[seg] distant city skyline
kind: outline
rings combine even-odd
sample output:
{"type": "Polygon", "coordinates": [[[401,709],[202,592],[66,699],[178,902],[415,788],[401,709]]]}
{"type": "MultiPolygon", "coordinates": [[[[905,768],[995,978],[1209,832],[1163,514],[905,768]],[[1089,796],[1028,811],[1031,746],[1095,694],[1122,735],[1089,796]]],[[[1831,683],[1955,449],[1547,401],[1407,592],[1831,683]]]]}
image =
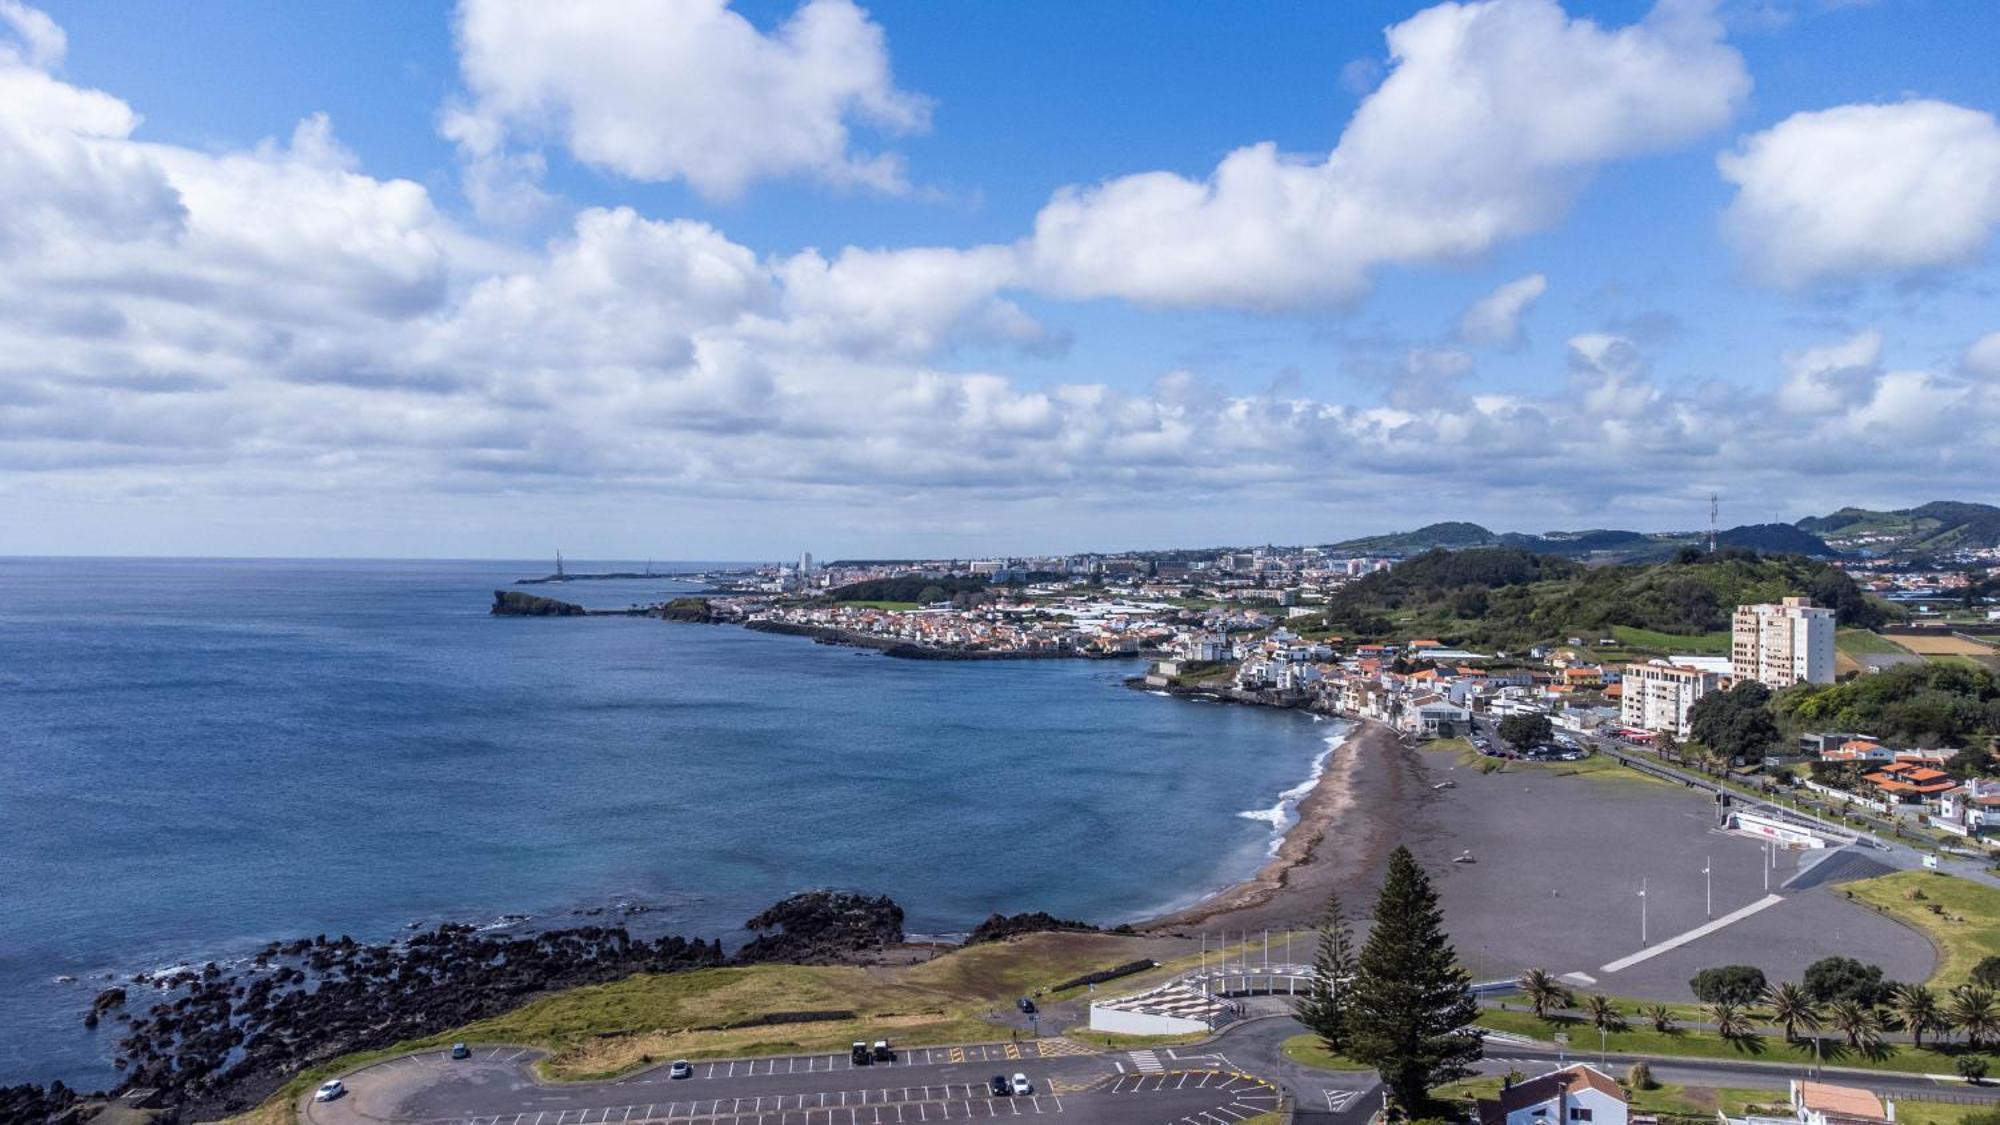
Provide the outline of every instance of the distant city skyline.
{"type": "Polygon", "coordinates": [[[1701,530],[1719,492],[1724,526],[1988,495],[2000,472],[2000,271],[2000,82],[1989,65],[2000,9],[1940,0],[1499,0],[1287,6],[998,5],[471,1],[383,6],[0,3],[0,554],[538,558],[550,555],[764,559],[1013,555],[1335,540],[1461,519],[1499,530],[1701,530]]]}

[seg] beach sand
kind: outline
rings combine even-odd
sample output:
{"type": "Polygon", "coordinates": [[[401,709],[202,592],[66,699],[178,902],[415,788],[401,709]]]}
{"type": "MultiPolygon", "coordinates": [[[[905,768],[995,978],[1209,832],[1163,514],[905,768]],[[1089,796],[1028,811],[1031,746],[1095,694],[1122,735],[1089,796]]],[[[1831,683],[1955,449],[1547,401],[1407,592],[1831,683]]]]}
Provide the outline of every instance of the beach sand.
{"type": "Polygon", "coordinates": [[[1389,851],[1395,846],[1418,793],[1424,792],[1423,769],[1415,754],[1390,728],[1376,722],[1361,721],[1333,753],[1316,785],[1298,804],[1298,820],[1285,835],[1277,852],[1251,879],[1137,927],[1145,932],[1306,928],[1314,923],[1332,892],[1338,891],[1355,906],[1372,894],[1389,851]]]}

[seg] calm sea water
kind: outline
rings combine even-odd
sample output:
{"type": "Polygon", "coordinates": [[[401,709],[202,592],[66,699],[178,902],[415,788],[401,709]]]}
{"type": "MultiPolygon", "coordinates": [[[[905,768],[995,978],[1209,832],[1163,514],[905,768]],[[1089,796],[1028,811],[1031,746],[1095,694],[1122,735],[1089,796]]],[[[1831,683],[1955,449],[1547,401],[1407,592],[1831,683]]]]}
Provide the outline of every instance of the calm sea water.
{"type": "MultiPolygon", "coordinates": [[[[1144,916],[1239,878],[1258,866],[1336,727],[1298,715],[1169,700],[1122,687],[1135,662],[912,662],[745,630],[638,619],[490,619],[492,589],[547,566],[534,563],[0,560],[0,1082],[60,1078],[88,1088],[109,1083],[114,1024],[90,1034],[77,1021],[103,975],[239,955],[269,939],[324,932],[380,941],[412,921],[489,920],[517,911],[557,925],[580,911],[647,904],[633,928],[738,938],[742,919],[787,893],[820,885],[889,893],[905,905],[913,932],[961,932],[991,911],[1041,910],[1108,923],[1144,916]]],[[[695,585],[665,578],[543,589],[597,607],[652,601],[695,585]]]]}

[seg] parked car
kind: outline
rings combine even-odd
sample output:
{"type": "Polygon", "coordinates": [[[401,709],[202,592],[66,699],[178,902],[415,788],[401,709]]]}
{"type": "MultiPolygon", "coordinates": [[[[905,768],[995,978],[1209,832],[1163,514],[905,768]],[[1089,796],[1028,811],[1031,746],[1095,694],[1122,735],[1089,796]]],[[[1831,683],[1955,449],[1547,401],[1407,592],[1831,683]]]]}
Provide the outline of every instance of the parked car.
{"type": "Polygon", "coordinates": [[[1022,1013],[1027,1014],[1035,1014],[1037,1010],[1035,1003],[1029,998],[1024,996],[1018,999],[1017,1006],[1022,1013]]]}
{"type": "Polygon", "coordinates": [[[867,1043],[859,1040],[851,1044],[850,1054],[851,1064],[858,1066],[869,1065],[873,1058],[867,1043]]]}
{"type": "Polygon", "coordinates": [[[1016,1096],[1027,1096],[1033,1094],[1033,1087],[1024,1073],[1016,1072],[1012,1078],[1012,1093],[1016,1096]]]}
{"type": "Polygon", "coordinates": [[[690,1063],[686,1060],[675,1060],[670,1067],[669,1076],[673,1079],[685,1079],[692,1077],[692,1069],[690,1063]]]}
{"type": "Polygon", "coordinates": [[[894,1055],[889,1042],[885,1039],[878,1039],[873,1046],[873,1058],[877,1061],[893,1061],[894,1055]]]}
{"type": "Polygon", "coordinates": [[[454,1059],[468,1059],[471,1053],[467,1045],[463,1042],[457,1042],[452,1045],[450,1052],[450,1057],[454,1059]]]}
{"type": "Polygon", "coordinates": [[[346,1092],[343,1082],[337,1078],[323,1083],[317,1088],[313,1099],[318,1102],[331,1102],[343,1096],[346,1092]]]}
{"type": "Polygon", "coordinates": [[[1011,1087],[1006,1076],[996,1074],[990,1079],[989,1087],[993,1096],[1000,1097],[1008,1096],[1011,1092],[1011,1087]]]}

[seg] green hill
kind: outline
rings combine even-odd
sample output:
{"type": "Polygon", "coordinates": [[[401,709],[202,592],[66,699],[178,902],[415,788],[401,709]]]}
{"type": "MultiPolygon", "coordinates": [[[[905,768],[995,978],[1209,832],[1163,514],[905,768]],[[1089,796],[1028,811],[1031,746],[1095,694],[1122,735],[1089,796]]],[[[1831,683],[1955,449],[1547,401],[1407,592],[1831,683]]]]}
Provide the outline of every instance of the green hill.
{"type": "Polygon", "coordinates": [[[2000,546],[2000,507],[1972,502],[1938,501],[1907,509],[1880,511],[1849,507],[1825,516],[1799,520],[1795,527],[1826,539],[1860,546],[1878,554],[1909,554],[2000,546]]]}
{"type": "Polygon", "coordinates": [[[1351,556],[1406,556],[1434,549],[1459,549],[1494,545],[1500,540],[1493,532],[1475,523],[1457,521],[1431,524],[1413,531],[1356,538],[1329,545],[1325,549],[1333,553],[1351,556]]]}
{"type": "MultiPolygon", "coordinates": [[[[1434,549],[1460,550],[1490,547],[1511,547],[1539,554],[1600,561],[1645,562],[1666,560],[1684,547],[1705,545],[1705,537],[1697,533],[1646,533],[1615,529],[1553,531],[1537,534],[1515,532],[1495,533],[1475,523],[1452,522],[1429,525],[1413,531],[1351,539],[1324,548],[1332,553],[1353,556],[1409,557],[1434,549]]],[[[1798,527],[1780,523],[1733,527],[1718,533],[1718,544],[1766,552],[1831,557],[1837,553],[1819,537],[1798,527]]]]}
{"type": "Polygon", "coordinates": [[[1666,562],[1588,567],[1575,561],[1508,547],[1431,552],[1349,584],[1331,598],[1324,615],[1329,627],[1361,635],[1422,633],[1461,643],[1504,648],[1521,648],[1578,634],[1601,635],[1616,628],[1695,637],[1727,629],[1736,605],[1802,594],[1838,611],[1843,625],[1870,627],[1883,621],[1885,611],[1839,569],[1804,557],[1725,549],[1712,556],[1688,548],[1666,562]]]}

